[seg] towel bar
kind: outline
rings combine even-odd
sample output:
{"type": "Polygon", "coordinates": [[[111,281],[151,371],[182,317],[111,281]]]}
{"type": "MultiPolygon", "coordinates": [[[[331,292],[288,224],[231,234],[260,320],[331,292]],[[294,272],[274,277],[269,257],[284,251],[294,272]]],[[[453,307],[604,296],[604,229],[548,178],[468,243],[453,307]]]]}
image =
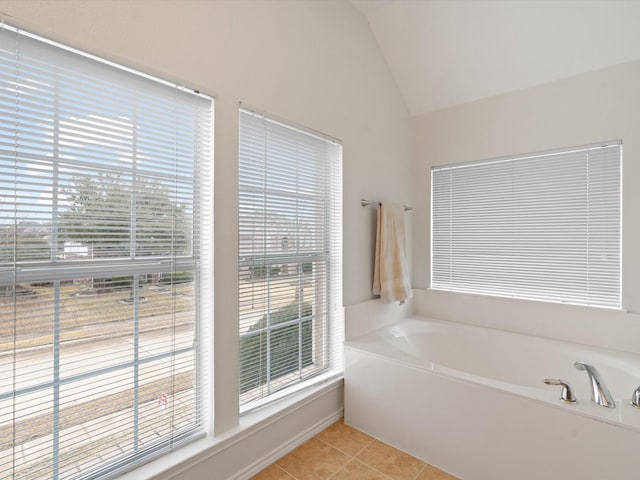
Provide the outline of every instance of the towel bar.
{"type": "MultiPolygon", "coordinates": [[[[365,207],[373,205],[380,206],[382,202],[370,201],[372,200],[361,199],[361,207],[365,207]]],[[[404,211],[409,211],[413,210],[413,207],[405,205],[403,205],[404,209],[404,211]]]]}

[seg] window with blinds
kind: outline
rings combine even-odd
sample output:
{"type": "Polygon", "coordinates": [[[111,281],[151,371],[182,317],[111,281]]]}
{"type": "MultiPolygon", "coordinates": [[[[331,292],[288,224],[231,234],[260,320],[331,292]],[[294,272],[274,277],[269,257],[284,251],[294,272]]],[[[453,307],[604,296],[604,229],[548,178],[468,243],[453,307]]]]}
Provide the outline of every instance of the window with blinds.
{"type": "Polygon", "coordinates": [[[97,479],[129,468],[194,436],[204,427],[201,336],[211,313],[207,300],[211,277],[209,256],[212,161],[212,99],[6,26],[0,32],[0,478],[97,479]]]}
{"type": "Polygon", "coordinates": [[[436,289],[616,308],[621,308],[621,141],[549,152],[436,167],[432,167],[431,286],[436,289]]]}
{"type": "Polygon", "coordinates": [[[341,287],[341,195],[341,145],[331,139],[247,110],[241,109],[240,115],[239,174],[239,223],[240,397],[241,410],[245,411],[308,383],[308,379],[317,380],[342,371],[341,342],[343,335],[341,287]]]}

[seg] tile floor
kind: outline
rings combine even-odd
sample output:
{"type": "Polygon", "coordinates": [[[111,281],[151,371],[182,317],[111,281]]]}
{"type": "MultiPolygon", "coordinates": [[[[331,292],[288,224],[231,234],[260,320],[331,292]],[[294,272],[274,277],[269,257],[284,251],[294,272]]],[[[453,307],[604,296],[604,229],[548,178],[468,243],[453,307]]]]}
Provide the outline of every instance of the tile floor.
{"type": "Polygon", "coordinates": [[[252,480],[457,480],[457,478],[346,425],[341,419],[252,478],[252,480]]]}

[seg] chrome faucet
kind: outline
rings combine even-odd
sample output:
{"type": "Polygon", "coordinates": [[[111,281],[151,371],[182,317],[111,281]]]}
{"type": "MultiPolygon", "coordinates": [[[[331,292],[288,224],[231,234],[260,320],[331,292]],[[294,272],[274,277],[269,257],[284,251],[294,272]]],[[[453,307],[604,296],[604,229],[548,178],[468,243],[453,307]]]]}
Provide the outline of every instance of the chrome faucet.
{"type": "Polygon", "coordinates": [[[640,408],[640,386],[635,389],[635,390],[632,395],[631,405],[637,408],[640,408]]]}
{"type": "Polygon", "coordinates": [[[608,389],[604,383],[596,368],[590,363],[582,361],[575,361],[574,366],[577,370],[587,371],[591,385],[593,402],[601,406],[609,408],[615,408],[615,403],[608,389]]]}

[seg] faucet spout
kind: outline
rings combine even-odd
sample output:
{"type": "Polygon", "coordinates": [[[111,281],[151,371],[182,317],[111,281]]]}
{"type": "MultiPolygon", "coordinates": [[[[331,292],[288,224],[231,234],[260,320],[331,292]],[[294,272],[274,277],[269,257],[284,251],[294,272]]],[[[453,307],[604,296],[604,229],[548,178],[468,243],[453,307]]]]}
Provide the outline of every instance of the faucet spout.
{"type": "Polygon", "coordinates": [[[596,368],[590,363],[582,361],[577,361],[573,364],[575,368],[582,371],[586,371],[590,381],[592,393],[592,399],[594,403],[607,408],[614,408],[615,404],[614,400],[596,368]]]}

